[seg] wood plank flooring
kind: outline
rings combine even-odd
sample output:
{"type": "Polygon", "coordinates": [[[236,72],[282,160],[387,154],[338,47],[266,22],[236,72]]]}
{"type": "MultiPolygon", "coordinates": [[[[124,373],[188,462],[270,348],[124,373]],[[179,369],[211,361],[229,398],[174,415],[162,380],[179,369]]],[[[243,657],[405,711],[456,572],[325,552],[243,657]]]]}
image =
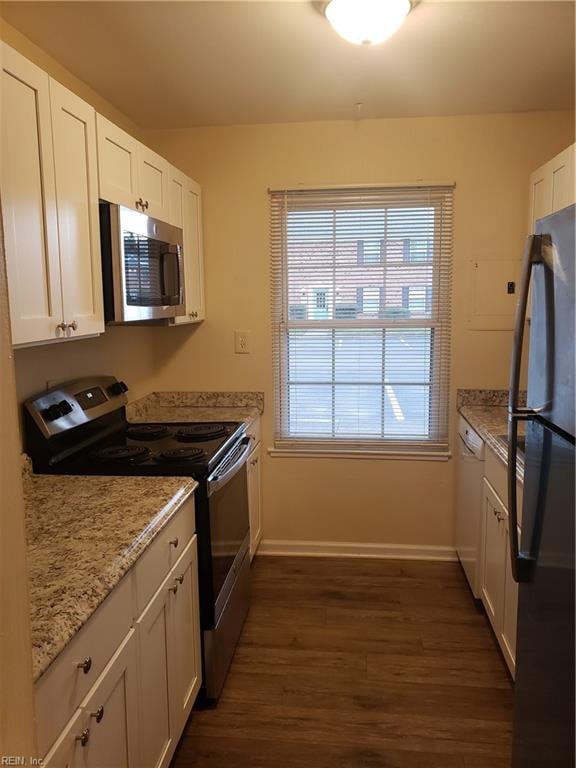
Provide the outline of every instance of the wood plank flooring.
{"type": "Polygon", "coordinates": [[[253,565],[253,603],[218,708],[193,713],[172,763],[172,768],[508,768],[510,764],[513,688],[484,614],[476,607],[458,564],[364,559],[269,558],[257,557],[253,565]]]}

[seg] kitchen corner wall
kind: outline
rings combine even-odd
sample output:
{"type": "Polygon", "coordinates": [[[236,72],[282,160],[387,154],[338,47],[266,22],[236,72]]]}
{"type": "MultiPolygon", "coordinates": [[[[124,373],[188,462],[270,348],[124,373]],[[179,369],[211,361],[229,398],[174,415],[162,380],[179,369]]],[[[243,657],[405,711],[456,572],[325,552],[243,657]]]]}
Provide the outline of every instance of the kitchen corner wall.
{"type": "MultiPolygon", "coordinates": [[[[468,260],[481,256],[520,258],[528,224],[528,173],[573,141],[573,116],[567,111],[456,117],[241,126],[146,133],[144,140],[203,185],[207,320],[190,336],[185,329],[173,329],[170,346],[158,372],[157,385],[164,389],[261,389],[265,390],[264,440],[267,447],[273,442],[273,377],[271,353],[268,186],[335,185],[430,181],[456,181],[454,277],[453,387],[506,387],[511,339],[510,331],[469,331],[465,325],[470,298],[468,260]],[[233,354],[233,329],[251,331],[251,355],[233,354]]],[[[264,477],[265,540],[351,542],[450,547],[453,542],[452,493],[452,462],[271,458],[266,455],[264,477]]]]}

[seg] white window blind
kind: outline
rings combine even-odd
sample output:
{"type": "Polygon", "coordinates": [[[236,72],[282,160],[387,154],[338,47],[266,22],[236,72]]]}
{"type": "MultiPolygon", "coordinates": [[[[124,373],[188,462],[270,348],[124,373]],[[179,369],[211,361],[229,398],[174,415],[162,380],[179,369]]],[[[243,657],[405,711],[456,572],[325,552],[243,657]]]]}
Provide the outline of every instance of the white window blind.
{"type": "Polygon", "coordinates": [[[448,411],[451,305],[451,272],[453,229],[453,186],[425,186],[419,187],[285,190],[271,191],[272,303],[275,379],[276,447],[287,447],[386,450],[446,450],[448,439],[448,411]]]}

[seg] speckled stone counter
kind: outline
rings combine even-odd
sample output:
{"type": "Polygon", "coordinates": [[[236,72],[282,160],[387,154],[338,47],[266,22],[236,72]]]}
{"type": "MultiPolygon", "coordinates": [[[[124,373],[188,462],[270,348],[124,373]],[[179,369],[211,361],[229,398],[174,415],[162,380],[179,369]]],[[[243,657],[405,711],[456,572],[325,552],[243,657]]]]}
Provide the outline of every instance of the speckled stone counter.
{"type": "Polygon", "coordinates": [[[25,470],[23,477],[25,495],[34,680],[38,679],[98,607],[198,485],[188,478],[154,477],[94,477],[33,475],[25,470]]]}
{"type": "MultiPolygon", "coordinates": [[[[506,439],[501,436],[506,435],[508,426],[507,391],[495,390],[458,390],[458,411],[478,433],[487,445],[504,464],[508,464],[508,447],[506,439]]],[[[519,453],[517,463],[517,479],[523,483],[524,477],[524,461],[521,453],[519,453]]],[[[524,434],[525,430],[524,424],[519,425],[519,434],[524,434]]],[[[521,403],[525,404],[525,393],[522,393],[521,403]]]]}
{"type": "Polygon", "coordinates": [[[264,408],[264,396],[262,392],[155,392],[127,406],[127,417],[130,422],[217,421],[242,421],[249,423],[261,415],[264,408]]]}

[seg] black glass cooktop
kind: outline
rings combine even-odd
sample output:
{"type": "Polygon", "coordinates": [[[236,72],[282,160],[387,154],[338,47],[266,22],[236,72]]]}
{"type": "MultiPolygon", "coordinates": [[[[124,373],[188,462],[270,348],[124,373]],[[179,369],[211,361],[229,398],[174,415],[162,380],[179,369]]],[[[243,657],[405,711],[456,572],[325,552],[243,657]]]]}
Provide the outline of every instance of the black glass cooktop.
{"type": "Polygon", "coordinates": [[[237,422],[185,422],[181,423],[148,423],[128,424],[122,429],[77,454],[68,461],[59,463],[59,471],[86,474],[104,474],[149,475],[167,474],[201,476],[217,465],[231,447],[244,434],[244,424],[237,422]]]}

